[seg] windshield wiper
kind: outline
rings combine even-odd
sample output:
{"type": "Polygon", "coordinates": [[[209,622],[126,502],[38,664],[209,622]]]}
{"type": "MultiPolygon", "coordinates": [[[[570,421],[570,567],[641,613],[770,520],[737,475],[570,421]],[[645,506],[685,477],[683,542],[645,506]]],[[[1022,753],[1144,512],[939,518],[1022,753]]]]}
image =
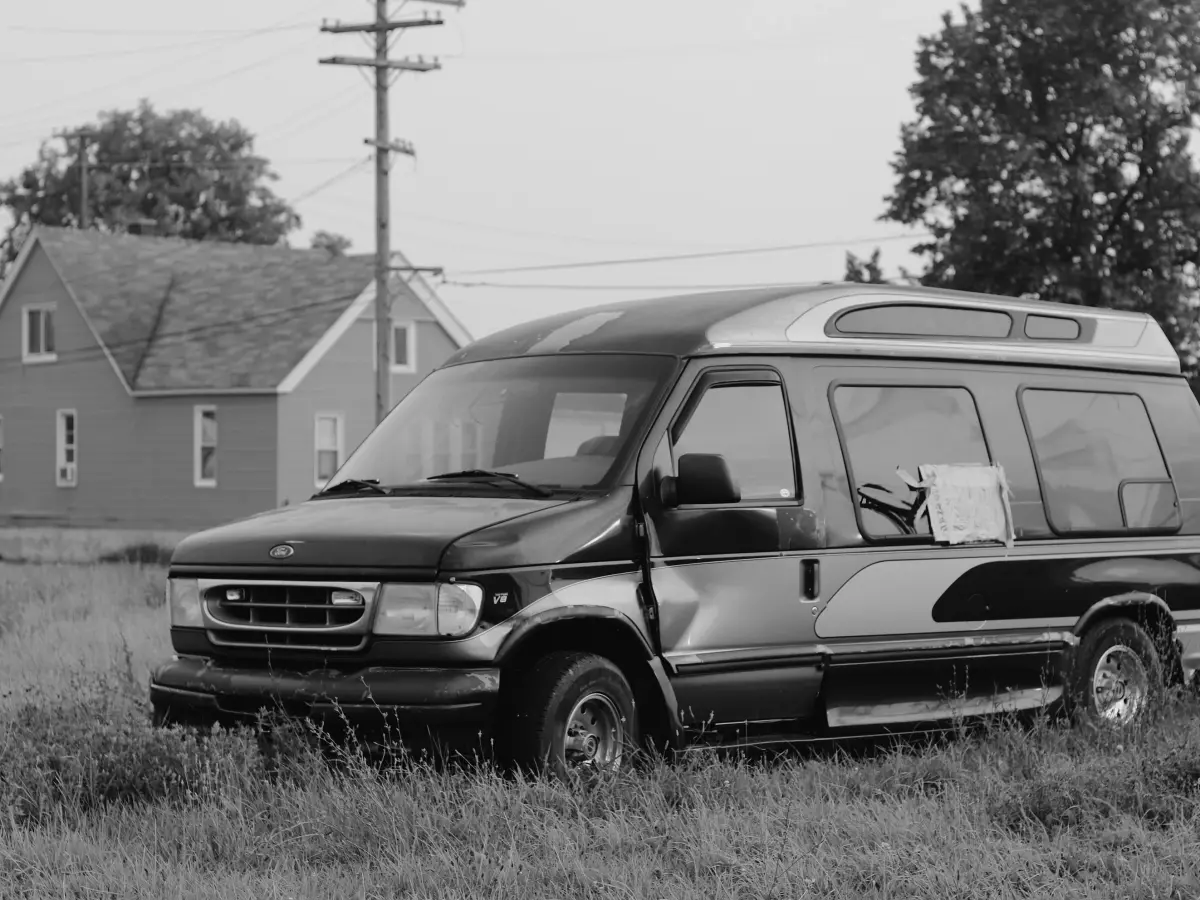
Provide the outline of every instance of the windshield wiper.
{"type": "Polygon", "coordinates": [[[468,478],[483,479],[487,478],[503,480],[543,497],[553,497],[553,492],[542,487],[525,481],[512,473],[481,469],[472,469],[455,472],[446,473],[430,476],[425,479],[430,481],[437,480],[464,479],[468,478]]]}
{"type": "Polygon", "coordinates": [[[356,479],[350,478],[337,483],[320,491],[320,495],[343,493],[354,491],[369,491],[385,495],[389,494],[388,490],[380,486],[378,479],[356,479]]]}

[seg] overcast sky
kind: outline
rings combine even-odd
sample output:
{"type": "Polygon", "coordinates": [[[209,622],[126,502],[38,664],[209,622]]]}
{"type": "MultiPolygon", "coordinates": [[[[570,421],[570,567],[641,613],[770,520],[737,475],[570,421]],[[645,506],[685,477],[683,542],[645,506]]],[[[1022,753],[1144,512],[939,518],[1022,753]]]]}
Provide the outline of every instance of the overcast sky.
{"type": "MultiPolygon", "coordinates": [[[[408,31],[393,53],[441,57],[441,71],[400,77],[392,89],[393,136],[414,142],[417,158],[397,157],[392,179],[393,245],[418,265],[443,266],[450,281],[522,285],[518,288],[442,285],[436,289],[476,336],[559,309],[633,297],[678,292],[677,287],[840,279],[846,249],[866,254],[881,237],[887,274],[914,263],[903,227],[876,221],[893,181],[889,164],[898,146],[900,125],[913,114],[909,95],[917,38],[937,29],[950,0],[603,0],[469,0],[462,10],[411,1],[400,15],[442,10],[446,26],[408,31]],[[479,270],[808,243],[828,244],[795,251],[541,272],[487,273],[479,270]],[[603,285],[634,286],[631,290],[583,289],[603,285]]],[[[196,106],[215,119],[237,118],[258,136],[256,149],[272,160],[280,177],[274,190],[295,203],[305,223],[290,243],[304,247],[316,228],[344,233],[358,252],[374,252],[372,170],[370,163],[313,192],[370,152],[362,140],[373,133],[373,93],[359,69],[317,65],[321,56],[367,54],[363,36],[321,34],[321,19],[358,22],[374,15],[368,0],[209,0],[203,5],[146,0],[61,0],[53,4],[11,4],[0,27],[0,75],[7,85],[0,137],[0,178],[15,175],[52,131],[93,121],[99,109],[129,108],[144,96],[162,110],[196,106]]]]}

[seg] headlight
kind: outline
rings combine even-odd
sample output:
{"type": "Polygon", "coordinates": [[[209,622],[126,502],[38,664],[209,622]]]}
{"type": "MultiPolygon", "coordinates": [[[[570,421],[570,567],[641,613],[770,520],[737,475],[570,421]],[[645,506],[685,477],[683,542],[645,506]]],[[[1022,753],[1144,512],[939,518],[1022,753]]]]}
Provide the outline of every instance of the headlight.
{"type": "Polygon", "coordinates": [[[381,592],[373,630],[376,634],[405,636],[456,637],[470,632],[477,624],[481,613],[484,593],[482,587],[472,584],[447,583],[438,585],[384,584],[381,592]]]}
{"type": "Polygon", "coordinates": [[[172,627],[203,627],[203,622],[201,600],[198,583],[195,579],[177,579],[173,578],[168,580],[168,597],[172,627]]]}

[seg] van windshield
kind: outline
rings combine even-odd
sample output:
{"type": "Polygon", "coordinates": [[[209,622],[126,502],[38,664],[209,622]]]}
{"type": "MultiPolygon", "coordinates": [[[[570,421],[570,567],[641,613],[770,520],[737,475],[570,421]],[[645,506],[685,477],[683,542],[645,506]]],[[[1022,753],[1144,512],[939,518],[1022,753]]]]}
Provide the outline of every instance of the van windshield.
{"type": "MultiPolygon", "coordinates": [[[[607,486],[618,458],[641,430],[660,393],[666,389],[677,362],[673,357],[648,355],[583,354],[527,357],[467,363],[435,371],[409,392],[368,436],[328,484],[333,487],[352,478],[386,487],[469,488],[465,480],[425,481],[436,476],[479,469],[510,474],[528,485],[569,491],[607,486]]],[[[499,478],[487,480],[487,492],[523,490],[519,482],[499,478]]]]}

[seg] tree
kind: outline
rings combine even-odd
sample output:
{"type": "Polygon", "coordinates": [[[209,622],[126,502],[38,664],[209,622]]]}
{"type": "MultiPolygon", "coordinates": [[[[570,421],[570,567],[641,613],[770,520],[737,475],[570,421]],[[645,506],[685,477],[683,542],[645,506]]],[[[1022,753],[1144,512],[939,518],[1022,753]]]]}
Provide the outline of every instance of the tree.
{"type": "Polygon", "coordinates": [[[915,84],[916,119],[901,128],[901,148],[891,165],[897,180],[881,219],[921,226],[933,237],[912,249],[928,259],[922,284],[1144,311],[1156,317],[1174,343],[1188,372],[1197,368],[1197,264],[1200,260],[1200,175],[1187,149],[1200,109],[1200,7],[1192,0],[983,0],[979,13],[962,6],[960,22],[945,14],[941,32],[920,40],[915,84]]]}
{"type": "Polygon", "coordinates": [[[888,282],[883,276],[879,262],[880,258],[880,249],[876,248],[868,260],[864,261],[858,258],[854,253],[846,252],[846,268],[844,278],[845,282],[879,284],[888,282]]]}
{"type": "MultiPolygon", "coordinates": [[[[265,184],[277,179],[266,159],[253,153],[254,137],[236,121],[215,122],[197,110],[177,110],[160,114],[145,100],[135,110],[102,112],[96,124],[88,126],[88,212],[91,226],[110,232],[126,231],[135,220],[154,220],[159,233],[192,239],[275,244],[301,225],[300,217],[265,184]]],[[[0,183],[0,207],[7,208],[13,217],[4,262],[15,257],[22,236],[32,225],[79,226],[82,171],[77,161],[78,143],[72,140],[63,150],[58,139],[42,143],[37,160],[14,179],[0,183]]]]}
{"type": "Polygon", "coordinates": [[[350,239],[342,235],[318,229],[311,238],[311,249],[323,249],[327,251],[333,256],[343,256],[353,243],[350,239]]]}

